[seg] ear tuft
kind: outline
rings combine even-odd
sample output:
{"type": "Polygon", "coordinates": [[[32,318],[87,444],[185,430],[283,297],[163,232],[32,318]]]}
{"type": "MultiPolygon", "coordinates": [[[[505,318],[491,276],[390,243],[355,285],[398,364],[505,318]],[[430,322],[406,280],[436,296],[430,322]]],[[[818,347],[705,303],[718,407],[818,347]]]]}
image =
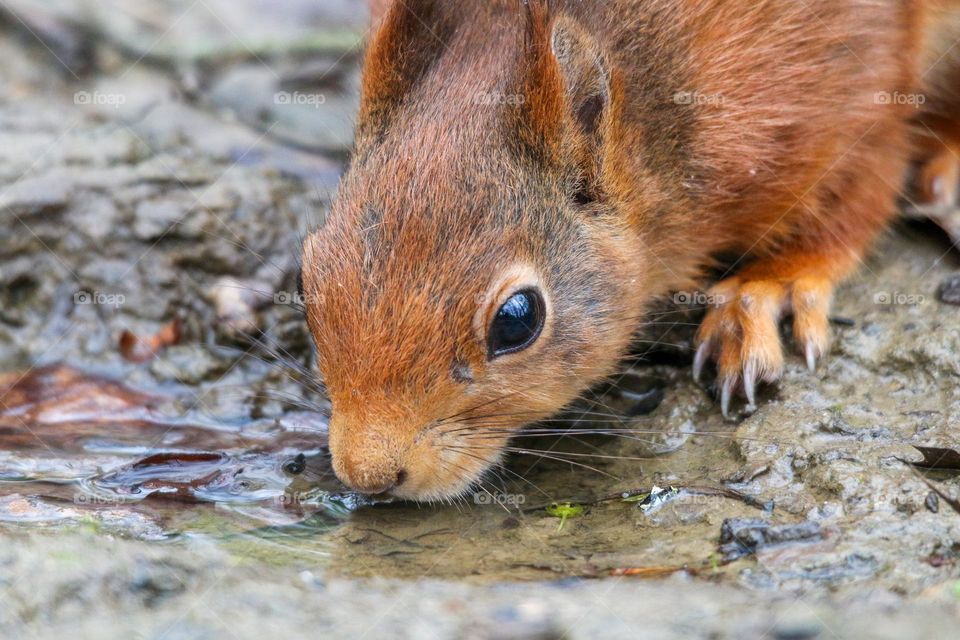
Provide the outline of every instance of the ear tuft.
{"type": "Polygon", "coordinates": [[[525,90],[529,105],[528,115],[534,122],[534,129],[549,146],[554,145],[557,137],[565,137],[572,121],[577,133],[592,137],[599,134],[603,117],[610,103],[610,74],[599,45],[575,20],[565,15],[552,17],[548,0],[525,0],[527,11],[527,42],[524,60],[525,90]]]}
{"type": "Polygon", "coordinates": [[[527,44],[521,68],[523,92],[527,99],[524,105],[518,110],[520,139],[541,161],[563,167],[569,174],[571,197],[575,202],[586,204],[603,196],[600,182],[605,116],[611,110],[611,72],[599,44],[576,20],[564,14],[552,16],[548,0],[526,0],[527,14],[527,44]]]}
{"type": "Polygon", "coordinates": [[[582,133],[588,136],[595,136],[599,134],[602,118],[610,103],[610,78],[607,65],[596,41],[575,22],[567,17],[561,16],[554,20],[551,39],[552,50],[564,80],[566,99],[569,111],[582,133]]]}
{"type": "Polygon", "coordinates": [[[357,146],[362,147],[368,140],[378,137],[387,127],[390,116],[405,96],[420,80],[437,58],[442,54],[448,32],[443,17],[442,5],[445,0],[374,0],[373,11],[386,10],[379,18],[379,25],[367,51],[364,69],[361,104],[357,127],[357,146]]]}
{"type": "Polygon", "coordinates": [[[386,14],[393,0],[367,0],[371,19],[371,23],[374,27],[378,26],[386,14]]]}

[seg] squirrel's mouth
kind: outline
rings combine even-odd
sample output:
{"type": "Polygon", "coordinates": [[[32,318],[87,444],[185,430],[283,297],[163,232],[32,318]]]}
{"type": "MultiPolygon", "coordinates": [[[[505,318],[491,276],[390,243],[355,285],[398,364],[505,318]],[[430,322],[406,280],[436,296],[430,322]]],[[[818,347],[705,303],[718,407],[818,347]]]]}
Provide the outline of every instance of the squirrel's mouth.
{"type": "Polygon", "coordinates": [[[482,449],[476,448],[469,452],[452,452],[448,449],[437,449],[432,452],[433,456],[428,456],[412,469],[408,478],[383,494],[395,499],[420,503],[449,502],[466,499],[478,492],[482,491],[480,487],[483,478],[502,458],[502,446],[493,446],[482,449]]]}
{"type": "Polygon", "coordinates": [[[498,433],[494,438],[457,437],[425,438],[402,447],[398,443],[368,438],[358,441],[331,439],[334,472],[345,486],[374,500],[393,499],[416,502],[450,502],[467,498],[475,492],[481,492],[482,477],[502,459],[507,439],[498,433]]]}

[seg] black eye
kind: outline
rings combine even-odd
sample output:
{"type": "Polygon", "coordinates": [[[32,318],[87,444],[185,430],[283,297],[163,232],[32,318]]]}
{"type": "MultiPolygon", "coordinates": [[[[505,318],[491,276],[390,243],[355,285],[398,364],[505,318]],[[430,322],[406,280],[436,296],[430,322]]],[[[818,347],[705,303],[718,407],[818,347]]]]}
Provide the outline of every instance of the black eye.
{"type": "Polygon", "coordinates": [[[545,306],[542,298],[538,291],[530,289],[515,293],[500,307],[490,327],[488,339],[489,357],[492,358],[520,351],[530,346],[539,336],[544,324],[545,306]]]}

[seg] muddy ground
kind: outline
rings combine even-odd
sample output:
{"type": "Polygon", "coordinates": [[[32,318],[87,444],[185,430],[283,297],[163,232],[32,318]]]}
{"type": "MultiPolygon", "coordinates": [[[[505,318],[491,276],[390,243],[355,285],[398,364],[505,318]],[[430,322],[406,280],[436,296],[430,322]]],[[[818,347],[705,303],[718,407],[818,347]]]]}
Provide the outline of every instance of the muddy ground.
{"type": "Polygon", "coordinates": [[[815,375],[793,357],[781,385],[767,389],[757,413],[724,422],[710,392],[689,380],[689,313],[651,336],[667,346],[640,349],[645,357],[619,381],[623,391],[599,390],[568,416],[584,418],[574,436],[535,444],[568,461],[521,455],[468,501],[454,506],[366,505],[339,490],[325,459],[325,402],[298,369],[310,366],[310,343],[294,300],[299,239],[323,219],[350,145],[365,17],[355,1],[5,1],[0,4],[0,492],[0,636],[11,637],[217,638],[298,635],[431,638],[952,637],[960,615],[960,515],[952,506],[960,491],[960,307],[940,302],[960,257],[934,225],[906,222],[888,236],[860,274],[837,297],[834,350],[815,375]],[[616,409],[631,437],[583,435],[596,407],[616,409]],[[565,520],[549,505],[566,501],[575,511],[565,520]]]}

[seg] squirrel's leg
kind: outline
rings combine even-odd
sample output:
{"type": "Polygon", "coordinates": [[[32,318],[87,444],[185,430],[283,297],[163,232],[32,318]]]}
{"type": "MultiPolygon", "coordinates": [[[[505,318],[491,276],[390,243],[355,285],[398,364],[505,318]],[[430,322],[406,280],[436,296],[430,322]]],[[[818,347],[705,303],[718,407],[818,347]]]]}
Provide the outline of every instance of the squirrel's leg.
{"type": "Polygon", "coordinates": [[[917,69],[922,88],[915,96],[918,100],[918,109],[913,119],[914,164],[918,169],[910,193],[918,205],[937,208],[957,206],[960,193],[960,49],[956,46],[960,33],[960,0],[938,0],[926,3],[920,12],[923,17],[923,50],[917,69]]]}
{"type": "Polygon", "coordinates": [[[912,191],[916,204],[923,206],[952,207],[960,204],[960,120],[932,119],[918,124],[916,137],[917,155],[916,162],[918,166],[912,191]]]}
{"type": "Polygon", "coordinates": [[[716,360],[723,415],[728,416],[732,394],[741,386],[750,406],[755,405],[755,389],[758,381],[773,382],[781,376],[784,360],[779,332],[779,320],[792,313],[794,338],[810,369],[814,370],[817,360],[826,354],[829,344],[829,314],[835,286],[859,265],[864,246],[849,247],[838,241],[833,246],[814,251],[802,248],[786,248],[777,255],[759,259],[735,275],[718,283],[710,292],[711,306],[697,334],[698,347],[694,364],[694,376],[698,378],[707,360],[716,360]]]}
{"type": "Polygon", "coordinates": [[[809,192],[810,199],[799,201],[778,218],[757,241],[745,240],[745,248],[750,250],[744,267],[715,286],[715,296],[697,335],[694,375],[698,377],[708,359],[716,362],[723,414],[728,415],[732,394],[741,388],[750,405],[754,406],[757,381],[775,382],[782,373],[784,359],[779,332],[779,320],[792,314],[792,330],[796,345],[811,370],[828,351],[830,336],[829,318],[834,288],[859,267],[867,251],[897,213],[897,202],[908,160],[907,130],[882,131],[865,138],[809,192]]]}

